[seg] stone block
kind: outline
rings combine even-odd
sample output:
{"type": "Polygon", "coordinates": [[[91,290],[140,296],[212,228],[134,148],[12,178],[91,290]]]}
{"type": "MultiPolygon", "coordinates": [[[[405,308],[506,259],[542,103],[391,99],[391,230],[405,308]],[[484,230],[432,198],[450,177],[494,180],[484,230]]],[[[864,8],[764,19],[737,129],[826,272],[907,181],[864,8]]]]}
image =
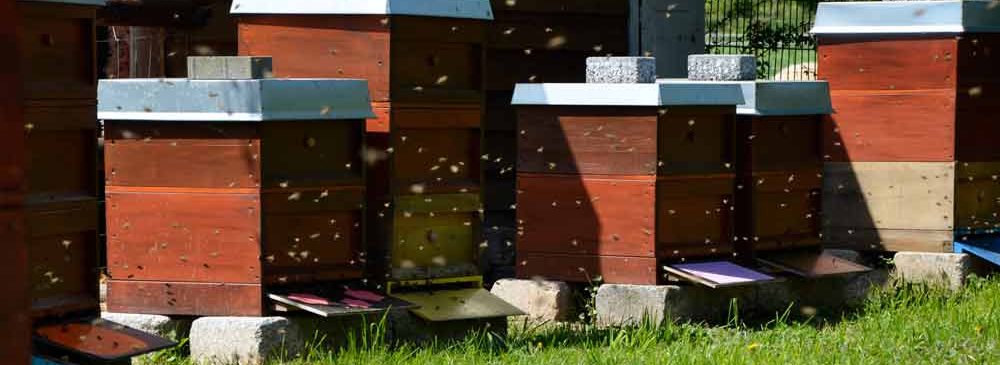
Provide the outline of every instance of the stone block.
{"type": "Polygon", "coordinates": [[[188,318],[176,318],[160,315],[121,313],[105,312],[100,315],[103,319],[145,332],[153,334],[176,341],[180,341],[188,337],[193,320],[188,318]]]}
{"type": "Polygon", "coordinates": [[[533,322],[557,322],[570,320],[574,312],[573,291],[566,282],[538,280],[504,279],[496,282],[492,288],[491,293],[513,305],[527,314],[528,319],[533,322]]]}
{"type": "Polygon", "coordinates": [[[688,58],[688,79],[699,81],[752,81],[756,79],[756,58],[751,55],[713,55],[704,54],[700,55],[690,55],[688,58]]]}
{"type": "Polygon", "coordinates": [[[973,273],[974,264],[972,256],[966,254],[944,253],[910,252],[899,252],[894,255],[895,276],[902,281],[912,283],[921,283],[936,286],[942,286],[955,290],[963,287],[969,275],[973,273]]]}
{"type": "Polygon", "coordinates": [[[242,80],[270,78],[272,75],[272,61],[271,57],[232,56],[218,57],[214,56],[204,57],[187,57],[188,73],[188,78],[198,80],[242,80]]]}
{"type": "Polygon", "coordinates": [[[276,356],[295,356],[301,352],[306,341],[298,324],[288,318],[278,317],[202,317],[193,322],[190,335],[190,343],[191,358],[195,363],[212,365],[221,364],[259,365],[276,356]]]}
{"type": "Polygon", "coordinates": [[[589,57],[586,61],[587,65],[586,76],[586,83],[593,83],[632,84],[639,83],[655,83],[656,79],[656,65],[655,58],[649,57],[589,57]]]}

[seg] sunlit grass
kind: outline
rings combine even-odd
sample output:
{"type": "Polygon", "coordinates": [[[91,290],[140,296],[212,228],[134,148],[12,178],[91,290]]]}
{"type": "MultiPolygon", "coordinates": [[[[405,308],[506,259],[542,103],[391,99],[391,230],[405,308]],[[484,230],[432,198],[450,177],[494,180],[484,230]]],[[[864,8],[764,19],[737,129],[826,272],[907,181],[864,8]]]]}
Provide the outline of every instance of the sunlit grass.
{"type": "MultiPolygon", "coordinates": [[[[918,286],[902,286],[874,294],[863,307],[837,317],[792,319],[779,315],[773,320],[750,324],[734,321],[727,325],[674,324],[603,329],[588,325],[549,326],[537,327],[513,324],[507,340],[486,333],[458,343],[444,343],[421,347],[405,346],[390,348],[379,340],[352,339],[346,348],[334,351],[313,347],[303,358],[273,363],[296,365],[331,364],[634,364],[661,363],[684,364],[1000,364],[1000,280],[973,280],[969,288],[957,293],[918,286]]],[[[185,364],[184,359],[164,363],[185,364]]],[[[375,331],[373,338],[382,338],[379,332],[375,331]]]]}

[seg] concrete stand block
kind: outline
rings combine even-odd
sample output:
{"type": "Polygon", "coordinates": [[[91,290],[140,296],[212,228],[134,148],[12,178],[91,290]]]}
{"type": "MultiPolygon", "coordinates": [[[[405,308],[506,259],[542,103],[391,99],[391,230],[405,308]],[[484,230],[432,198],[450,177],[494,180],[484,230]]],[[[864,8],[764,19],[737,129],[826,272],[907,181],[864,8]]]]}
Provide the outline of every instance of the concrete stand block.
{"type": "Polygon", "coordinates": [[[242,80],[270,78],[272,75],[272,57],[233,56],[217,57],[213,56],[205,57],[188,57],[187,61],[188,69],[188,78],[198,80],[242,80]]]}
{"type": "Polygon", "coordinates": [[[646,323],[657,325],[667,321],[701,320],[710,321],[723,319],[728,311],[730,301],[744,295],[738,291],[714,291],[705,287],[667,285],[663,286],[609,284],[599,287],[596,298],[596,309],[597,323],[602,326],[631,325],[646,323]]]}
{"type": "Polygon", "coordinates": [[[511,279],[502,279],[495,283],[490,292],[526,313],[531,322],[551,322],[566,321],[570,319],[574,312],[574,305],[572,289],[567,283],[556,281],[511,279]]]}
{"type": "Polygon", "coordinates": [[[274,356],[285,355],[294,356],[301,352],[307,339],[302,337],[302,330],[294,321],[281,317],[203,317],[194,321],[191,328],[190,341],[191,358],[198,364],[250,364],[254,365],[261,364],[274,356]]]}
{"type": "Polygon", "coordinates": [[[911,252],[899,252],[894,255],[895,276],[904,282],[917,283],[922,283],[935,286],[943,286],[955,290],[963,287],[969,275],[974,273],[974,258],[967,254],[911,252]]]}
{"type": "Polygon", "coordinates": [[[751,55],[713,55],[704,54],[700,55],[690,55],[688,59],[688,79],[699,81],[752,81],[756,79],[756,58],[751,55]]]}
{"type": "Polygon", "coordinates": [[[649,57],[588,57],[586,61],[587,65],[586,78],[586,83],[604,83],[621,84],[652,83],[656,83],[656,65],[655,58],[649,57]]]}
{"type": "Polygon", "coordinates": [[[418,345],[439,342],[461,341],[469,336],[484,333],[500,337],[506,337],[508,326],[508,317],[461,320],[434,322],[425,320],[406,310],[393,310],[388,315],[388,336],[391,344],[414,344],[418,345]]]}
{"type": "Polygon", "coordinates": [[[192,324],[193,320],[189,318],[176,318],[160,315],[137,314],[105,312],[100,315],[103,319],[142,331],[153,334],[176,341],[180,341],[188,337],[192,324]]]}

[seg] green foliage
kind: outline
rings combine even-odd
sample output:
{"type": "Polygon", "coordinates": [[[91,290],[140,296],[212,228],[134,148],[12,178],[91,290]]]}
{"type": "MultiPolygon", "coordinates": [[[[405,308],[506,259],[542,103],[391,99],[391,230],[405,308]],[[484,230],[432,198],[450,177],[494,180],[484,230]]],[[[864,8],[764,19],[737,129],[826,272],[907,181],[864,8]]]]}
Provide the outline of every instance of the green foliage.
{"type": "MultiPolygon", "coordinates": [[[[758,58],[758,76],[762,78],[771,77],[790,62],[776,59],[775,54],[782,50],[802,52],[812,52],[815,47],[815,38],[809,34],[818,1],[812,0],[710,0],[706,2],[707,15],[706,30],[709,37],[708,52],[720,54],[752,54],[758,58]]],[[[796,53],[793,58],[806,61],[813,57],[803,57],[796,53]]]]}

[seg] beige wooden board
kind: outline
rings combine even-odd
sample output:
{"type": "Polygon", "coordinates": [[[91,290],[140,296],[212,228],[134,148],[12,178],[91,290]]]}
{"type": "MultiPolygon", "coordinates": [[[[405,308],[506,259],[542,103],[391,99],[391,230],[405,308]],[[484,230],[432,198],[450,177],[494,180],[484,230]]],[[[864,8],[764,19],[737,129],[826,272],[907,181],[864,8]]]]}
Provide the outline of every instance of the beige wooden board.
{"type": "Polygon", "coordinates": [[[826,163],[824,169],[823,210],[823,226],[860,229],[930,230],[952,230],[954,226],[955,172],[955,163],[905,162],[856,162],[852,163],[826,163]]]}
{"type": "Polygon", "coordinates": [[[825,248],[837,248],[868,251],[884,251],[897,252],[901,251],[924,252],[951,252],[954,232],[949,230],[914,230],[866,229],[837,228],[825,227],[823,231],[823,243],[825,248]]]}

